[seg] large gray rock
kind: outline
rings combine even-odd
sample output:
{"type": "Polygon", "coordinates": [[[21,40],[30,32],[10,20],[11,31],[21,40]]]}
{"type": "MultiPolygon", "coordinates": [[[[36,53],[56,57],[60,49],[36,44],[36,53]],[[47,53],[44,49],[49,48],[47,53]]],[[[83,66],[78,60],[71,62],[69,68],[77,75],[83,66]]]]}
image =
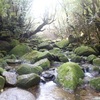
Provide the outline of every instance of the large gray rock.
{"type": "Polygon", "coordinates": [[[0,100],[36,100],[33,94],[25,90],[17,88],[13,88],[9,89],[0,94],[0,100]]]}
{"type": "Polygon", "coordinates": [[[38,75],[34,73],[30,73],[32,74],[27,74],[18,76],[18,80],[16,85],[19,87],[24,88],[29,88],[33,86],[38,85],[40,83],[40,79],[39,75],[38,75]]]}
{"type": "Polygon", "coordinates": [[[6,81],[7,84],[11,85],[15,85],[17,81],[17,74],[14,72],[10,72],[4,71],[2,75],[5,77],[6,81]]]}

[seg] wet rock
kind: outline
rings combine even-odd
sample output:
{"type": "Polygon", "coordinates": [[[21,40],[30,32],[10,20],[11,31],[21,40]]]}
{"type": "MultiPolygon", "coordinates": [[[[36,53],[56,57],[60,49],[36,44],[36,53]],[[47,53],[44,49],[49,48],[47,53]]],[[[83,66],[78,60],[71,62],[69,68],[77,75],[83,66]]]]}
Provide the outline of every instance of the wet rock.
{"type": "Polygon", "coordinates": [[[100,91],[100,77],[99,77],[92,79],[90,82],[90,86],[95,89],[95,90],[100,91]]]}
{"type": "Polygon", "coordinates": [[[46,81],[50,81],[55,79],[55,77],[54,73],[55,75],[54,71],[46,71],[42,73],[42,78],[43,76],[46,81]]]}
{"type": "Polygon", "coordinates": [[[69,41],[65,39],[61,40],[61,41],[56,43],[56,46],[60,48],[66,48],[67,45],[68,47],[69,41]]]}
{"type": "Polygon", "coordinates": [[[18,88],[10,88],[12,89],[7,89],[7,90],[0,94],[0,100],[36,100],[35,96],[31,93],[25,90],[18,88]]]}
{"type": "Polygon", "coordinates": [[[92,54],[93,55],[89,55],[87,58],[87,61],[91,62],[96,58],[98,58],[96,56],[92,54]]]}
{"type": "Polygon", "coordinates": [[[64,62],[68,62],[68,59],[66,55],[62,50],[58,48],[53,48],[55,49],[50,50],[50,52],[52,55],[52,60],[57,61],[64,62]]]}
{"type": "Polygon", "coordinates": [[[17,82],[17,74],[14,72],[9,72],[5,71],[5,73],[4,71],[2,75],[5,77],[6,81],[6,83],[9,85],[15,85],[17,82]]]}
{"type": "Polygon", "coordinates": [[[38,85],[40,82],[40,78],[37,74],[33,73],[29,74],[27,74],[18,76],[18,78],[16,86],[23,88],[29,88],[33,86],[38,85]]]}
{"type": "Polygon", "coordinates": [[[41,66],[35,66],[32,64],[23,64],[19,66],[18,67],[16,70],[16,72],[20,75],[24,74],[28,74],[32,73],[41,74],[43,70],[41,66]]]}
{"type": "Polygon", "coordinates": [[[63,64],[59,67],[58,68],[57,72],[58,72],[57,78],[57,82],[61,85],[67,89],[72,90],[73,90],[78,86],[76,85],[80,84],[81,77],[82,79],[84,76],[84,74],[80,67],[77,63],[69,62],[63,64]]]}
{"type": "Polygon", "coordinates": [[[82,60],[82,58],[81,57],[76,55],[77,54],[71,54],[70,56],[69,54],[69,59],[70,57],[71,61],[76,62],[81,62],[82,60]]]}
{"type": "Polygon", "coordinates": [[[32,65],[35,66],[40,66],[45,70],[49,68],[50,68],[50,61],[46,58],[44,59],[40,59],[42,60],[38,61],[34,64],[32,65]]]}
{"type": "Polygon", "coordinates": [[[34,50],[29,53],[27,53],[23,56],[22,57],[23,60],[26,60],[32,62],[30,63],[35,63],[37,61],[41,59],[48,58],[52,57],[51,56],[49,51],[40,52],[35,50],[34,50]]]}
{"type": "Polygon", "coordinates": [[[88,56],[92,54],[97,54],[95,50],[93,48],[86,46],[79,46],[81,47],[77,47],[74,51],[75,54],[82,56],[88,56]]]}
{"type": "Polygon", "coordinates": [[[49,50],[53,48],[52,45],[47,42],[43,42],[38,45],[38,49],[45,49],[49,50]]]}
{"type": "Polygon", "coordinates": [[[18,65],[16,64],[21,64],[23,62],[21,60],[13,59],[6,59],[7,64],[9,65],[13,64],[18,65]]]}
{"type": "Polygon", "coordinates": [[[100,66],[100,58],[97,58],[93,60],[93,65],[100,66]]]}
{"type": "Polygon", "coordinates": [[[28,52],[32,51],[31,50],[31,48],[25,44],[20,44],[16,46],[10,51],[10,54],[14,54],[16,56],[20,57],[27,53],[28,52]]]}
{"type": "MultiPolygon", "coordinates": [[[[1,76],[0,77],[0,90],[4,88],[5,82],[5,78],[1,76]]],[[[1,99],[0,98],[0,100],[1,100],[1,99]]]]}

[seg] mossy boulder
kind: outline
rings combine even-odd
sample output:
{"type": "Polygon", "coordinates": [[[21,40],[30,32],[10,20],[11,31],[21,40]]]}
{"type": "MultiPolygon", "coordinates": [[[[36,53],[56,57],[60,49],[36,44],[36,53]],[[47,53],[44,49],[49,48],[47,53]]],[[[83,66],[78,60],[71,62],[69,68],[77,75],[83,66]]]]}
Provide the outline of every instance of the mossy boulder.
{"type": "Polygon", "coordinates": [[[45,49],[49,50],[53,48],[51,44],[47,42],[43,42],[39,44],[38,45],[38,49],[45,49]]]}
{"type": "Polygon", "coordinates": [[[31,62],[34,63],[39,60],[45,58],[50,58],[51,56],[49,52],[49,51],[40,52],[35,50],[32,51],[28,53],[27,53],[21,57],[23,60],[26,60],[31,62]]]}
{"type": "Polygon", "coordinates": [[[46,58],[44,59],[42,59],[36,62],[33,66],[40,66],[45,70],[49,68],[50,68],[50,61],[46,58]]]}
{"type": "Polygon", "coordinates": [[[9,55],[10,54],[14,54],[16,56],[20,57],[27,53],[31,51],[31,49],[28,45],[24,44],[20,44],[16,46],[10,51],[9,55]]]}
{"type": "Polygon", "coordinates": [[[69,58],[70,58],[72,62],[81,62],[82,60],[83,59],[79,56],[75,54],[71,54],[70,56],[69,54],[69,58]]]}
{"type": "Polygon", "coordinates": [[[96,56],[92,54],[93,55],[89,55],[87,58],[87,61],[90,62],[91,62],[98,57],[96,57],[96,56]]]}
{"type": "Polygon", "coordinates": [[[32,73],[41,74],[43,70],[41,66],[34,66],[31,64],[23,64],[19,66],[18,67],[16,70],[16,72],[20,75],[24,74],[28,74],[32,73]]]}
{"type": "Polygon", "coordinates": [[[93,65],[100,66],[100,58],[97,58],[93,60],[93,65]]]}
{"type": "Polygon", "coordinates": [[[57,60],[63,62],[67,62],[68,60],[67,56],[66,55],[62,50],[58,48],[53,48],[55,49],[50,50],[51,56],[52,54],[52,59],[56,61],[57,60]]]}
{"type": "Polygon", "coordinates": [[[97,54],[95,50],[92,48],[88,46],[79,46],[81,47],[77,47],[74,51],[74,53],[80,56],[88,56],[92,54],[96,55],[97,54]]]}
{"type": "Polygon", "coordinates": [[[18,78],[16,86],[20,87],[21,88],[26,88],[26,89],[34,86],[39,84],[40,82],[40,76],[34,73],[30,73],[32,74],[27,74],[18,76],[18,78]]]}
{"type": "Polygon", "coordinates": [[[90,83],[89,81],[91,87],[98,91],[100,91],[100,77],[96,77],[98,78],[95,78],[91,80],[90,79],[90,83]]]}
{"type": "Polygon", "coordinates": [[[6,60],[2,59],[0,59],[0,67],[5,68],[6,65],[7,67],[7,63],[6,60]]]}
{"type": "Polygon", "coordinates": [[[1,76],[0,77],[0,90],[4,88],[5,82],[5,78],[1,76]]]}
{"type": "Polygon", "coordinates": [[[1,74],[5,71],[7,71],[1,67],[0,68],[0,74],[1,74]]]}
{"type": "Polygon", "coordinates": [[[69,62],[65,63],[59,67],[57,71],[58,73],[57,78],[57,82],[65,88],[71,90],[77,89],[76,88],[80,83],[81,78],[85,77],[84,76],[84,74],[82,70],[78,64],[73,62],[69,62]]]}
{"type": "Polygon", "coordinates": [[[64,39],[62,40],[61,41],[56,43],[56,46],[62,49],[67,47],[65,46],[68,46],[69,42],[68,40],[64,39]]]}

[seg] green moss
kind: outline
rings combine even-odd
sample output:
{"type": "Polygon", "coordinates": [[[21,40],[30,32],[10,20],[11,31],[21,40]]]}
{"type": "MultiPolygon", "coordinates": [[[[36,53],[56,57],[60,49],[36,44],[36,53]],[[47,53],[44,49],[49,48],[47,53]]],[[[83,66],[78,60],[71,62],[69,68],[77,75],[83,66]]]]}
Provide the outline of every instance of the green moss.
{"type": "Polygon", "coordinates": [[[22,55],[22,59],[24,59],[30,61],[32,63],[34,63],[39,60],[45,58],[50,58],[51,55],[50,55],[49,51],[40,52],[35,50],[32,51],[28,53],[23,56],[22,55]]]}
{"type": "Polygon", "coordinates": [[[0,68],[0,74],[1,74],[5,71],[7,71],[1,67],[0,68]]]}
{"type": "Polygon", "coordinates": [[[32,73],[41,74],[43,70],[41,66],[36,66],[25,64],[23,64],[19,66],[16,70],[16,72],[20,75],[24,74],[28,74],[32,73]]]}
{"type": "Polygon", "coordinates": [[[95,50],[90,47],[86,46],[79,46],[81,47],[77,47],[74,51],[75,54],[82,56],[88,56],[92,54],[96,54],[95,50]]]}
{"type": "Polygon", "coordinates": [[[93,55],[89,55],[87,58],[88,61],[91,62],[96,58],[98,58],[96,56],[92,54],[93,55]]]}
{"type": "Polygon", "coordinates": [[[98,77],[96,78],[91,80],[90,83],[91,87],[92,87],[96,90],[100,91],[100,77],[98,77]]]}
{"type": "Polygon", "coordinates": [[[0,67],[5,68],[3,67],[7,66],[7,64],[6,60],[2,59],[0,59],[0,67]]]}
{"type": "Polygon", "coordinates": [[[70,56],[69,54],[69,59],[70,57],[71,61],[75,62],[79,62],[83,59],[81,57],[76,55],[77,54],[71,54],[70,56]]]}
{"type": "Polygon", "coordinates": [[[16,46],[10,51],[10,54],[14,54],[16,56],[20,57],[27,53],[28,52],[32,51],[31,50],[31,48],[25,44],[20,44],[16,46]]]}
{"type": "Polygon", "coordinates": [[[4,77],[0,76],[0,90],[4,88],[5,82],[5,81],[4,77]]]}
{"type": "Polygon", "coordinates": [[[28,53],[27,53],[20,58],[30,61],[38,59],[37,58],[37,56],[39,52],[35,50],[32,51],[28,53]]]}
{"type": "Polygon", "coordinates": [[[74,90],[77,86],[79,83],[80,85],[80,77],[81,79],[84,75],[84,74],[79,65],[75,63],[71,62],[67,62],[69,63],[65,63],[59,67],[57,73],[58,71],[57,81],[64,87],[68,89],[74,90]]]}
{"type": "Polygon", "coordinates": [[[93,65],[100,66],[100,58],[97,58],[93,60],[93,65]]]}
{"type": "Polygon", "coordinates": [[[18,80],[16,85],[19,87],[24,88],[26,89],[34,86],[39,84],[40,80],[40,79],[39,75],[38,75],[34,73],[30,73],[32,74],[27,74],[18,76],[18,80]]]}
{"type": "Polygon", "coordinates": [[[55,48],[51,50],[50,51],[51,55],[58,57],[61,62],[67,62],[68,60],[68,59],[65,53],[60,50],[59,48],[55,48]]]}
{"type": "Polygon", "coordinates": [[[42,73],[43,69],[41,66],[35,66],[37,67],[32,67],[31,70],[33,73],[40,74],[42,73]]]}
{"type": "Polygon", "coordinates": [[[66,48],[67,45],[68,47],[69,41],[65,39],[61,40],[61,41],[56,43],[56,45],[60,48],[66,48]]]}
{"type": "Polygon", "coordinates": [[[14,47],[18,45],[19,43],[19,41],[15,39],[12,39],[10,44],[11,44],[12,47],[14,47]]]}
{"type": "Polygon", "coordinates": [[[34,66],[40,66],[44,69],[46,69],[50,68],[50,61],[46,58],[44,59],[42,59],[34,64],[34,66]]]}

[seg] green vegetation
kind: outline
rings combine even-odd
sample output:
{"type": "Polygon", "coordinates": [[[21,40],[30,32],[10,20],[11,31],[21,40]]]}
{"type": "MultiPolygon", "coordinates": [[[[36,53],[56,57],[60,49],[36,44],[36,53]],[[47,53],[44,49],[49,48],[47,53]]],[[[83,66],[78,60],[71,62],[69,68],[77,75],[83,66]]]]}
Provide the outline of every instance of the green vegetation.
{"type": "Polygon", "coordinates": [[[98,77],[93,79],[90,81],[90,83],[91,87],[98,91],[100,91],[100,77],[98,77]]]}
{"type": "Polygon", "coordinates": [[[77,85],[81,84],[80,83],[80,79],[83,78],[84,74],[83,72],[78,64],[71,62],[67,62],[69,63],[65,63],[59,67],[57,73],[58,71],[57,82],[63,86],[64,87],[68,89],[72,90],[76,89],[77,85]]]}
{"type": "Polygon", "coordinates": [[[0,90],[4,88],[5,82],[5,78],[1,76],[0,77],[0,90]]]}
{"type": "Polygon", "coordinates": [[[77,48],[74,50],[75,55],[76,54],[82,56],[83,55],[84,56],[88,56],[92,54],[96,54],[96,51],[92,48],[88,46],[81,46],[77,48]]]}

